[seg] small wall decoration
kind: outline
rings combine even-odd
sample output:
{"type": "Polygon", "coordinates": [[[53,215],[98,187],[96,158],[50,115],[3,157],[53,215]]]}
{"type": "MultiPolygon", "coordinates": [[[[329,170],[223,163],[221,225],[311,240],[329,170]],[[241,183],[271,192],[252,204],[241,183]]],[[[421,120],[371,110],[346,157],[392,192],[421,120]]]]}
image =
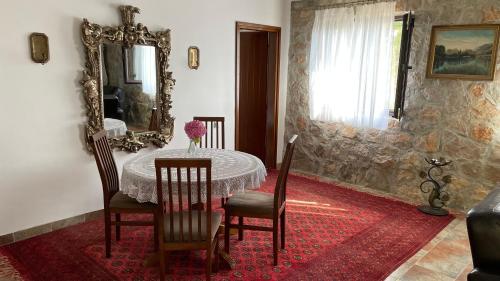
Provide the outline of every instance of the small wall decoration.
{"type": "Polygon", "coordinates": [[[493,80],[496,66],[496,58],[499,36],[499,25],[489,24],[484,24],[480,25],[435,26],[433,26],[432,30],[427,68],[427,78],[440,78],[470,80],[493,80]]]}
{"type": "Polygon", "coordinates": [[[190,69],[198,69],[200,62],[200,57],[199,59],[200,53],[199,48],[194,46],[192,46],[188,48],[188,65],[190,69]]]}
{"type": "Polygon", "coordinates": [[[34,62],[43,64],[49,61],[50,56],[49,53],[49,49],[48,38],[46,34],[42,33],[31,33],[29,37],[30,47],[31,53],[31,57],[34,62]]]}

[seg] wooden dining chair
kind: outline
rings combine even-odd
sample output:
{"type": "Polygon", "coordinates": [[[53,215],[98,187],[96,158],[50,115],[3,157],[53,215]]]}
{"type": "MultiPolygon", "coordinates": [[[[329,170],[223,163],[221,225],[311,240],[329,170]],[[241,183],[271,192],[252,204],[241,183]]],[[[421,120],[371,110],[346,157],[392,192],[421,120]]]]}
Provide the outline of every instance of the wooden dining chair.
{"type": "Polygon", "coordinates": [[[111,256],[111,226],[115,224],[116,236],[116,240],[120,241],[120,230],[121,226],[154,226],[155,246],[156,250],[158,247],[157,239],[158,233],[156,223],[156,204],[150,203],[140,203],[127,195],[119,191],[119,180],[118,173],[112,151],[107,139],[105,130],[102,130],[90,137],[90,142],[97,165],[102,183],[104,203],[105,237],[105,250],[107,259],[111,256]],[[153,214],[153,219],[149,221],[136,220],[132,221],[124,221],[121,217],[121,213],[136,214],[153,214]],[[115,214],[115,219],[113,222],[111,219],[112,214],[115,214]]]}
{"type": "Polygon", "coordinates": [[[149,131],[157,131],[159,130],[158,117],[158,113],[157,108],[153,108],[152,110],[149,127],[148,128],[149,131]]]}
{"type": "Polygon", "coordinates": [[[165,251],[190,250],[206,250],[206,280],[210,280],[210,275],[212,271],[212,258],[215,257],[215,271],[218,271],[219,255],[219,243],[218,232],[222,219],[222,215],[212,211],[211,200],[211,159],[191,159],[157,158],[155,162],[157,186],[157,200],[166,204],[157,204],[158,223],[160,230],[158,241],[160,245],[159,253],[160,259],[160,280],[165,280],[166,262],[165,251]],[[206,194],[206,209],[193,208],[193,203],[202,202],[202,194],[206,194]],[[167,187],[163,188],[164,169],[166,170],[167,187]],[[205,187],[201,182],[203,173],[205,177],[205,187]],[[202,188],[206,188],[203,193],[202,188]],[[165,193],[167,198],[163,198],[165,193]]]}
{"type": "Polygon", "coordinates": [[[207,129],[207,133],[201,140],[199,144],[201,149],[203,147],[210,148],[225,149],[225,127],[224,129],[225,117],[193,117],[193,120],[203,121],[207,129]],[[220,142],[218,141],[220,136],[220,142]],[[213,142],[215,137],[215,143],[213,142]],[[215,127],[215,132],[213,131],[215,127]],[[210,139],[209,137],[210,134],[210,139]]]}
{"type": "MultiPolygon", "coordinates": [[[[196,120],[204,122],[206,129],[207,127],[207,132],[204,137],[202,137],[199,144],[200,148],[210,148],[225,149],[225,117],[197,117],[193,117],[193,120],[196,120]],[[214,127],[215,129],[215,147],[214,144],[214,127]],[[210,135],[210,147],[209,144],[209,140],[208,135],[210,135]],[[221,142],[219,142],[219,137],[220,135],[221,142]]],[[[228,198],[221,198],[221,207],[223,207],[228,198]]]]}
{"type": "Polygon", "coordinates": [[[238,239],[243,241],[243,230],[269,231],[273,233],[273,249],[274,265],[276,266],[278,262],[278,221],[280,221],[281,235],[281,248],[285,249],[285,227],[286,187],[288,174],[294,150],[297,135],[294,135],[288,142],[282,164],[275,187],[274,194],[261,192],[247,192],[234,195],[225,203],[225,246],[225,252],[229,255],[229,247],[230,229],[234,228],[238,229],[238,239]],[[259,218],[272,220],[272,227],[268,227],[251,225],[245,225],[243,220],[245,217],[250,218],[259,218]],[[232,224],[231,220],[233,216],[238,216],[238,224],[232,224]]]}

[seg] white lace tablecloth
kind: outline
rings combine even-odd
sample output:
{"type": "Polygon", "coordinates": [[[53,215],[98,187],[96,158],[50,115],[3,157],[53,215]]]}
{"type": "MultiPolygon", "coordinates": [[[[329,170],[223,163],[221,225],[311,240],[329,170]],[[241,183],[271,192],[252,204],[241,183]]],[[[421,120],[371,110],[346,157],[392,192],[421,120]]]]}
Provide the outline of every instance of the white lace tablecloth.
{"type": "Polygon", "coordinates": [[[125,135],[127,130],[127,127],[125,122],[121,120],[110,118],[105,118],[104,121],[104,128],[106,131],[108,139],[109,138],[111,138],[125,135]]]}
{"type": "MultiPolygon", "coordinates": [[[[121,188],[122,192],[142,203],[147,202],[157,203],[156,180],[154,161],[157,158],[212,158],[212,198],[227,198],[230,194],[243,192],[248,189],[256,189],[265,181],[266,171],[265,166],[259,158],[249,154],[237,151],[214,149],[198,148],[193,154],[188,154],[186,149],[178,149],[174,150],[170,149],[157,150],[151,153],[138,156],[126,162],[123,167],[123,171],[121,181],[121,188]]],[[[201,185],[202,201],[206,202],[206,181],[204,173],[200,176],[201,185]]],[[[167,188],[167,169],[164,169],[162,177],[164,182],[163,184],[164,200],[168,199],[167,188]]],[[[192,170],[191,182],[196,182],[196,178],[195,169],[192,170]]],[[[176,172],[172,171],[173,184],[176,188],[176,172]]],[[[186,179],[186,170],[182,169],[181,177],[184,182],[186,179]]]]}

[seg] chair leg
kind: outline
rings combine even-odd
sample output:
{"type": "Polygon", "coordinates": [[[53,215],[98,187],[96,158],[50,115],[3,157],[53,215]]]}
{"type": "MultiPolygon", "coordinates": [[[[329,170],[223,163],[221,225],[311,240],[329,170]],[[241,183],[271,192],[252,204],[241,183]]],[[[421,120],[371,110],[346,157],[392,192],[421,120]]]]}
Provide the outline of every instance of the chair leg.
{"type": "Polygon", "coordinates": [[[219,248],[219,234],[217,234],[215,238],[216,241],[215,242],[216,244],[214,250],[214,256],[215,260],[214,267],[214,272],[218,272],[219,268],[220,255],[219,248]]]}
{"type": "Polygon", "coordinates": [[[210,277],[212,272],[212,251],[211,244],[210,246],[207,250],[206,263],[206,280],[209,281],[210,281],[210,277]]]}
{"type": "Polygon", "coordinates": [[[154,247],[155,251],[158,251],[159,249],[159,231],[158,216],[155,212],[153,215],[154,223],[154,247]]]}
{"type": "Polygon", "coordinates": [[[276,266],[278,265],[278,219],[276,218],[274,219],[273,220],[273,265],[276,266]]]}
{"type": "Polygon", "coordinates": [[[160,281],[164,281],[165,279],[166,270],[165,265],[166,267],[165,257],[165,253],[163,249],[163,247],[160,247],[159,253],[160,263],[160,281]]]}
{"type": "MultiPolygon", "coordinates": [[[[243,240],[243,230],[244,229],[240,228],[238,230],[238,240],[241,241],[243,240]]],[[[241,228],[243,225],[243,217],[238,217],[238,223],[241,228]]]]}
{"type": "Polygon", "coordinates": [[[120,213],[116,213],[115,216],[115,222],[117,222],[116,226],[115,224],[115,228],[116,240],[119,241],[120,241],[121,237],[121,233],[120,232],[121,228],[119,224],[117,223],[121,222],[121,215],[120,213]]]}
{"type": "Polygon", "coordinates": [[[111,256],[111,214],[108,209],[104,214],[105,226],[105,252],[106,258],[110,258],[111,256]]]}
{"type": "Polygon", "coordinates": [[[231,220],[230,213],[226,208],[225,214],[225,218],[224,235],[224,249],[227,254],[229,254],[229,248],[230,230],[230,226],[231,220]]]}
{"type": "Polygon", "coordinates": [[[281,229],[280,227],[281,237],[281,249],[285,249],[285,226],[286,220],[285,211],[284,209],[281,215],[280,222],[281,229]]]}

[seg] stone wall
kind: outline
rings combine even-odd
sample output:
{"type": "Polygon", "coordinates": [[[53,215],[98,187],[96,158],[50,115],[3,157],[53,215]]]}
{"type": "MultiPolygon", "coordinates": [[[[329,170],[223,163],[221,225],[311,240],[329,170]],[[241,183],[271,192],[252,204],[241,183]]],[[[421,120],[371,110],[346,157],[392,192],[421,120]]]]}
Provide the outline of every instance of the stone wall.
{"type": "MultiPolygon", "coordinates": [[[[300,134],[292,169],[331,178],[338,181],[367,187],[391,193],[399,197],[416,202],[423,202],[426,198],[418,189],[420,181],[419,172],[427,167],[423,157],[445,157],[455,161],[447,170],[454,176],[449,188],[451,196],[449,206],[456,209],[466,210],[483,198],[500,180],[500,118],[498,105],[500,101],[500,72],[494,82],[429,79],[425,77],[431,29],[432,25],[491,23],[500,23],[500,4],[498,0],[406,0],[398,2],[398,10],[414,10],[416,18],[410,63],[413,67],[409,74],[404,118],[400,121],[391,120],[388,130],[359,129],[338,123],[326,123],[309,120],[308,111],[308,66],[309,48],[315,8],[339,2],[334,0],[319,0],[315,1],[297,1],[292,3],[289,61],[289,78],[286,117],[286,139],[294,133],[300,134]]],[[[499,63],[496,71],[500,71],[499,63]]]]}

